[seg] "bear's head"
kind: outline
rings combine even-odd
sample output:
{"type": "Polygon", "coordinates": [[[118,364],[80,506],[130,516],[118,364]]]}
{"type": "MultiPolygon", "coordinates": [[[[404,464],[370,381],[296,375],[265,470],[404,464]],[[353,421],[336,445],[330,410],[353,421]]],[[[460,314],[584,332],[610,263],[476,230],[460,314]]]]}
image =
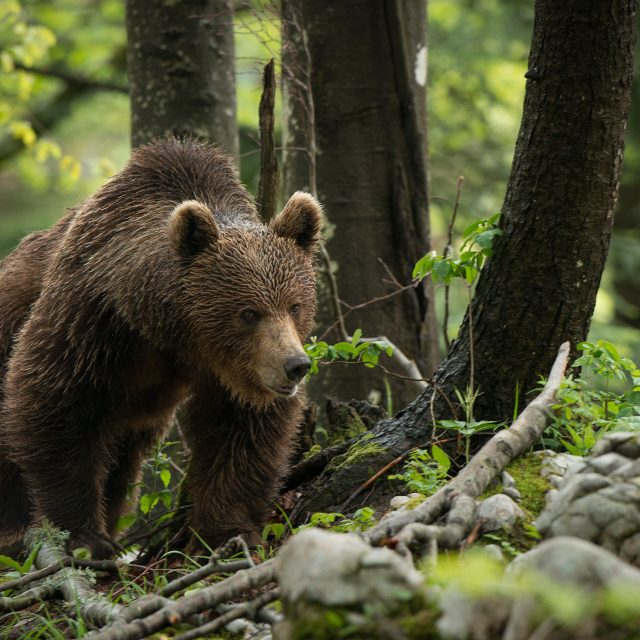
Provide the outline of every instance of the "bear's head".
{"type": "Polygon", "coordinates": [[[235,221],[226,222],[222,216],[216,221],[207,205],[194,200],[185,201],[176,207],[170,215],[168,232],[172,249],[177,255],[181,271],[189,335],[190,365],[213,375],[238,401],[264,408],[279,398],[294,397],[311,363],[303,348],[303,341],[312,329],[316,304],[315,259],[321,234],[322,212],[319,203],[309,194],[298,192],[292,196],[282,211],[267,225],[235,221]]]}

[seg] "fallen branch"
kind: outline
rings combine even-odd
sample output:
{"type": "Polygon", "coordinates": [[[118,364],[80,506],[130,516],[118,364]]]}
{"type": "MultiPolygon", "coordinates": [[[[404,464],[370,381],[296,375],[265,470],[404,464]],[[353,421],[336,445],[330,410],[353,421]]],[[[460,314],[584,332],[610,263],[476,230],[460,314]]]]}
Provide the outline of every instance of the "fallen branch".
{"type": "Polygon", "coordinates": [[[426,542],[434,538],[448,546],[458,546],[471,527],[474,515],[469,507],[468,500],[477,498],[485,491],[500,472],[513,460],[527,451],[541,436],[546,426],[551,408],[567,367],[570,350],[570,343],[566,342],[561,345],[545,386],[542,391],[524,410],[510,428],[501,430],[489,440],[455,478],[413,510],[393,513],[365,534],[365,539],[372,545],[387,543],[407,545],[412,542],[426,542]],[[426,528],[447,512],[456,518],[446,524],[426,528]]]}
{"type": "MultiPolygon", "coordinates": [[[[81,570],[71,567],[64,567],[48,578],[52,586],[61,593],[65,601],[73,605],[78,614],[85,620],[97,626],[103,626],[118,616],[124,610],[121,605],[111,603],[106,597],[96,592],[87,576],[81,570]]],[[[63,562],[66,556],[63,546],[52,543],[48,541],[43,541],[35,559],[36,566],[43,569],[63,562]]]]}
{"type": "Polygon", "coordinates": [[[275,560],[269,560],[261,564],[241,571],[221,582],[208,586],[189,596],[175,601],[167,601],[164,606],[150,614],[128,622],[117,622],[98,632],[89,635],[95,640],[138,640],[170,626],[174,626],[194,615],[244,594],[251,589],[265,585],[275,579],[275,560]]]}
{"type": "Polygon", "coordinates": [[[66,567],[78,569],[87,568],[97,571],[118,572],[118,563],[108,560],[87,560],[77,559],[70,556],[65,556],[60,560],[39,570],[30,572],[18,578],[0,584],[0,593],[9,590],[15,590],[20,589],[33,582],[43,579],[56,573],[66,567]]]}
{"type": "Polygon", "coordinates": [[[233,621],[243,617],[253,618],[257,615],[258,611],[266,605],[277,600],[280,596],[278,587],[262,594],[253,600],[245,602],[227,611],[213,620],[201,626],[177,636],[174,640],[192,640],[220,630],[228,624],[233,621]]]}

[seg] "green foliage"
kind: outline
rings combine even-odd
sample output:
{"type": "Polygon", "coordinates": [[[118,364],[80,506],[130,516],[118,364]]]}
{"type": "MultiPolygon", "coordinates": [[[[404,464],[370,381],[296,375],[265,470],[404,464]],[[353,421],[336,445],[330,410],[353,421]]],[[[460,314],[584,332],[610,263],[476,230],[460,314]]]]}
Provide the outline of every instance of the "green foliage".
{"type": "Polygon", "coordinates": [[[324,341],[319,341],[313,336],[310,343],[304,345],[305,350],[311,361],[311,367],[308,375],[316,374],[320,365],[338,360],[358,362],[369,368],[375,367],[378,363],[380,356],[384,353],[390,357],[393,352],[392,347],[384,340],[370,341],[362,340],[362,330],[356,328],[350,342],[344,341],[331,345],[324,341]]]}
{"type": "Polygon", "coordinates": [[[42,80],[25,70],[48,57],[57,40],[53,30],[40,22],[28,9],[26,3],[22,4],[16,0],[0,0],[0,40],[5,44],[0,53],[0,63],[3,73],[0,77],[0,135],[9,135],[22,143],[38,164],[54,163],[61,183],[70,186],[78,180],[81,174],[81,166],[79,161],[71,155],[63,152],[59,144],[53,140],[39,137],[31,121],[23,116],[27,111],[30,104],[46,93],[42,80]]]}
{"type": "MultiPolygon", "coordinates": [[[[138,520],[147,521],[153,518],[159,524],[173,516],[173,511],[176,506],[173,502],[177,499],[175,487],[171,487],[173,476],[171,461],[168,450],[179,443],[168,441],[157,443],[153,456],[145,461],[143,465],[143,472],[145,492],[140,495],[138,502],[138,512],[124,514],[119,519],[117,525],[117,531],[124,531],[138,520]]],[[[131,485],[130,492],[135,491],[136,487],[131,485]]]]}
{"type": "Polygon", "coordinates": [[[33,547],[24,562],[20,562],[6,555],[0,555],[0,566],[7,567],[12,570],[13,575],[11,574],[6,574],[7,578],[25,574],[31,570],[39,549],[39,544],[33,547]]]}
{"type": "Polygon", "coordinates": [[[155,480],[152,485],[161,489],[147,494],[143,494],[140,499],[140,508],[143,514],[147,514],[161,501],[168,510],[172,505],[172,494],[169,488],[172,479],[171,460],[166,450],[177,444],[176,442],[162,442],[157,445],[155,454],[147,466],[155,480]]]}
{"type": "Polygon", "coordinates": [[[617,378],[622,381],[626,382],[630,375],[634,376],[634,384],[640,387],[640,373],[635,364],[631,359],[621,356],[615,345],[608,341],[604,340],[598,340],[597,343],[582,342],[577,345],[577,349],[584,354],[574,362],[574,367],[578,367],[583,366],[592,369],[595,374],[606,380],[611,380],[617,378]]]}
{"type": "Polygon", "coordinates": [[[460,254],[458,258],[440,255],[433,251],[422,257],[414,267],[412,277],[422,279],[429,274],[434,282],[449,285],[454,278],[460,278],[469,286],[473,285],[486,259],[493,254],[493,240],[503,233],[497,225],[499,213],[487,219],[476,220],[463,231],[463,242],[460,248],[460,254]]]}
{"type": "Polygon", "coordinates": [[[621,356],[614,344],[604,340],[600,340],[596,343],[582,342],[577,347],[582,353],[573,366],[583,366],[583,374],[579,377],[567,376],[557,394],[557,402],[554,406],[554,419],[546,431],[544,441],[546,445],[556,449],[566,449],[570,454],[582,456],[587,455],[599,439],[606,433],[613,431],[631,431],[640,430],[640,371],[631,359],[621,356]],[[611,391],[610,386],[614,382],[623,387],[621,391],[611,391]]]}
{"type": "Polygon", "coordinates": [[[263,529],[261,539],[266,542],[271,537],[277,542],[284,541],[285,534],[289,532],[294,535],[305,529],[318,527],[331,530],[338,533],[360,532],[371,528],[375,523],[375,510],[370,507],[364,507],[357,510],[352,516],[348,517],[341,513],[335,512],[328,513],[318,512],[312,513],[308,522],[297,527],[293,526],[288,517],[280,508],[286,522],[278,522],[268,523],[263,529]]]}
{"type": "Polygon", "coordinates": [[[451,461],[449,457],[438,445],[432,445],[430,454],[426,449],[416,449],[410,453],[401,473],[387,476],[389,480],[399,480],[405,483],[409,490],[428,496],[434,493],[447,482],[451,461]]]}

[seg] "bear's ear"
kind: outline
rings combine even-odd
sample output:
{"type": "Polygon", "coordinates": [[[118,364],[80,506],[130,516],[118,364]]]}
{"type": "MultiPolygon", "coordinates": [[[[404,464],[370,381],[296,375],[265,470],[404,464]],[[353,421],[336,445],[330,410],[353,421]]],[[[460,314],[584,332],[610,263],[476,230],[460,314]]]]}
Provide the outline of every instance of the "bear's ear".
{"type": "Polygon", "coordinates": [[[293,194],[281,212],[273,218],[269,225],[272,231],[281,237],[293,239],[302,249],[311,254],[316,252],[321,238],[322,224],[322,207],[312,195],[300,191],[293,194]]]}
{"type": "Polygon", "coordinates": [[[185,200],[176,207],[169,216],[168,229],[170,241],[173,248],[181,257],[189,259],[198,255],[208,246],[214,245],[220,235],[212,213],[206,205],[195,200],[185,200]]]}

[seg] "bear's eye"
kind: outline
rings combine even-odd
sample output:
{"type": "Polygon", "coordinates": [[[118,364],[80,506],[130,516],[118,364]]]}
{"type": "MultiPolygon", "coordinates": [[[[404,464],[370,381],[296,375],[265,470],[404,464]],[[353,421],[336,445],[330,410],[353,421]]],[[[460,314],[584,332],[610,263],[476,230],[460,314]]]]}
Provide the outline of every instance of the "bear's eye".
{"type": "Polygon", "coordinates": [[[290,312],[292,315],[296,315],[300,312],[301,308],[301,304],[297,303],[293,305],[292,304],[290,311],[290,312]]]}
{"type": "Polygon", "coordinates": [[[259,318],[259,314],[256,310],[252,309],[245,309],[240,314],[243,321],[248,324],[252,324],[256,322],[259,318]]]}

